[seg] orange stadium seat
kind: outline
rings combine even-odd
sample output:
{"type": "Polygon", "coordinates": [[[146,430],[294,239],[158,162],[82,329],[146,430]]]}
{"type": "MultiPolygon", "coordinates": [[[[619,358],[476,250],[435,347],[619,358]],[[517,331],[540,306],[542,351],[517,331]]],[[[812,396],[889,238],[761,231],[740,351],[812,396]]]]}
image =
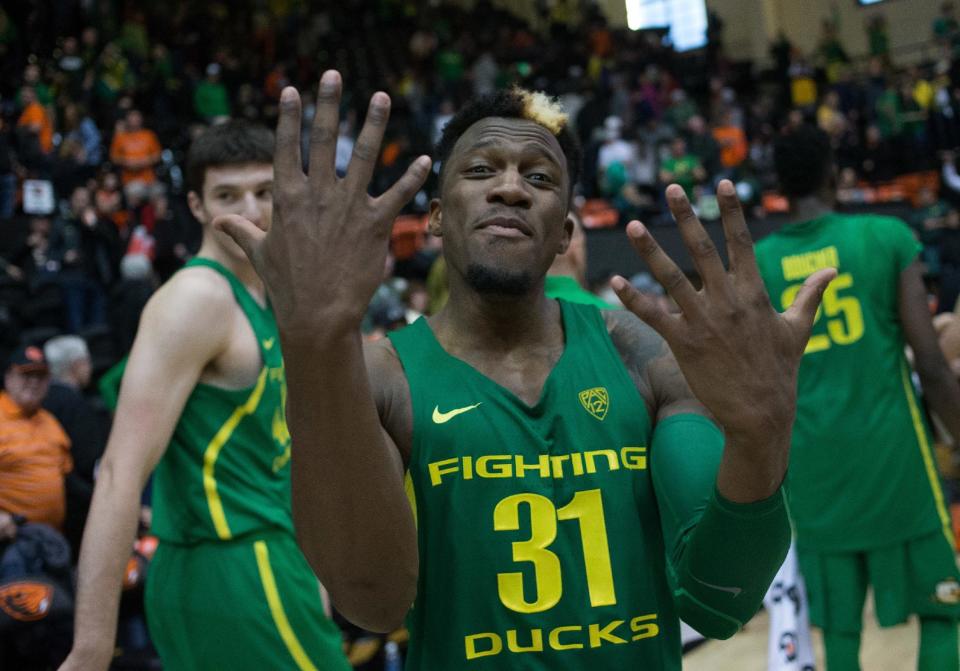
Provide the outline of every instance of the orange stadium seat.
{"type": "Polygon", "coordinates": [[[587,200],[581,209],[581,216],[585,229],[610,228],[616,226],[619,220],[619,215],[616,209],[611,206],[609,202],[603,199],[596,198],[587,200]]]}
{"type": "Polygon", "coordinates": [[[407,260],[415,255],[423,246],[428,223],[428,215],[404,215],[397,217],[394,221],[391,237],[391,249],[397,261],[407,260]]]}

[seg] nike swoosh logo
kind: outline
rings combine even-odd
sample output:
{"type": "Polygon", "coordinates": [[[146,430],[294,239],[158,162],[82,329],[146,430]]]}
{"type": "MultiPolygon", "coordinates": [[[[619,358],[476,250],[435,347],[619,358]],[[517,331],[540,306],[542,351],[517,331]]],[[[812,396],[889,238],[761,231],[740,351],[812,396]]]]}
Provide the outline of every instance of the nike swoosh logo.
{"type": "Polygon", "coordinates": [[[742,588],[733,586],[733,587],[714,585],[701,580],[694,575],[690,576],[699,583],[703,585],[719,591],[731,593],[735,599],[737,597],[743,592],[742,588]]]}
{"type": "Polygon", "coordinates": [[[480,406],[481,402],[476,404],[454,409],[447,412],[440,412],[439,406],[435,406],[432,416],[433,422],[437,424],[443,424],[449,421],[453,418],[459,415],[470,411],[480,406]]]}
{"type": "Polygon", "coordinates": [[[272,349],[275,343],[275,338],[271,337],[273,338],[266,339],[262,341],[262,345],[263,345],[265,349],[270,350],[272,349]]]}

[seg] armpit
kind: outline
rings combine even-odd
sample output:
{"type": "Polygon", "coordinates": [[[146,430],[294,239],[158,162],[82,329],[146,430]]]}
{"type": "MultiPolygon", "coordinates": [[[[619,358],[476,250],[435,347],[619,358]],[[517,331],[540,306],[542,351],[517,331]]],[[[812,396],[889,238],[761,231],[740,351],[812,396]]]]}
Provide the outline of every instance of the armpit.
{"type": "Polygon", "coordinates": [[[364,353],[371,392],[376,405],[381,424],[396,444],[405,463],[408,463],[412,448],[413,423],[412,402],[408,383],[398,356],[391,342],[387,338],[364,345],[364,353]]]}

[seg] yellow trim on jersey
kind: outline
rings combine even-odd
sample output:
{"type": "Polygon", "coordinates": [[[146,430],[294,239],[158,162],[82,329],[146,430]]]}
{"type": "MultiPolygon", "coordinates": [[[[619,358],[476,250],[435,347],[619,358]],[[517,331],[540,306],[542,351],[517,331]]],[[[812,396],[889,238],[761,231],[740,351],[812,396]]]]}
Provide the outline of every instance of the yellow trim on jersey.
{"type": "Polygon", "coordinates": [[[265,541],[261,540],[254,543],[256,558],[262,584],[272,617],[279,633],[300,671],[318,671],[310,659],[298,639],[285,613],[277,587],[273,571],[269,559],[269,551],[265,541]]]}
{"type": "Polygon", "coordinates": [[[232,536],[218,491],[214,473],[215,465],[221,450],[244,417],[252,413],[258,405],[263,394],[267,377],[268,368],[264,367],[259,375],[254,389],[243,405],[236,407],[231,415],[218,430],[207,446],[204,453],[203,474],[203,483],[208,505],[213,523],[218,537],[222,540],[229,540],[232,536]]]}
{"type": "Polygon", "coordinates": [[[912,392],[912,387],[906,363],[902,361],[901,366],[902,379],[913,425],[921,452],[926,472],[933,495],[938,515],[941,521],[943,533],[952,550],[955,546],[955,541],[952,533],[950,517],[947,511],[937,472],[935,467],[925,429],[916,401],[912,392]]]}
{"type": "Polygon", "coordinates": [[[412,478],[408,469],[405,474],[404,484],[405,492],[410,503],[415,522],[415,526],[418,526],[417,510],[417,506],[414,486],[412,478]]]}

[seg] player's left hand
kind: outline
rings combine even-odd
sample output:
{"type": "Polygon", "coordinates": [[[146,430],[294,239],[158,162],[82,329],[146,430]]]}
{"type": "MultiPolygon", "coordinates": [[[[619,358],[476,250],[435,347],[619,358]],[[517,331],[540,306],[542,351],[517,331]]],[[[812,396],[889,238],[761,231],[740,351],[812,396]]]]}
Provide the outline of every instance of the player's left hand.
{"type": "Polygon", "coordinates": [[[626,229],[633,246],[682,311],[672,314],[636,290],[623,277],[615,277],[611,283],[624,305],[661,334],[670,347],[692,391],[723,428],[729,441],[733,436],[739,443],[788,445],[795,412],[797,377],[800,363],[824,289],[837,273],[834,269],[824,269],[808,277],[791,307],[781,314],[772,307],[757,266],[752,240],[733,183],[724,179],[717,188],[730,268],[725,269],[718,251],[698,219],[681,187],[674,184],[666,189],[667,202],[703,283],[698,291],[671,258],[663,251],[647,228],[635,220],[626,229]]]}

